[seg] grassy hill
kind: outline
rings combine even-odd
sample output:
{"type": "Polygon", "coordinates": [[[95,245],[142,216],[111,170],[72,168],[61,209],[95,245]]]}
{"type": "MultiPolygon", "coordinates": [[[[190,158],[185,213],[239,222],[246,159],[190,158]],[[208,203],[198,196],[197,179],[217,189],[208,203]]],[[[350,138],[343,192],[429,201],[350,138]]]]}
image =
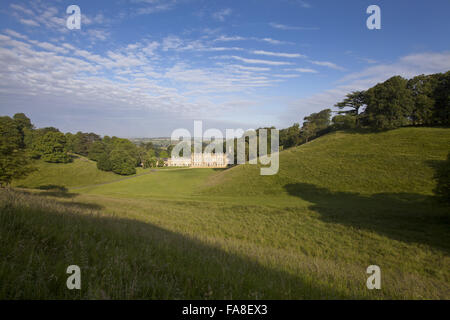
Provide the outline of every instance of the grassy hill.
{"type": "Polygon", "coordinates": [[[402,128],[395,130],[379,133],[353,133],[337,132],[329,134],[304,145],[284,151],[280,153],[280,169],[277,175],[269,176],[260,176],[258,167],[249,165],[235,167],[211,177],[209,187],[204,192],[228,195],[274,195],[295,193],[295,183],[310,184],[320,188],[325,188],[332,192],[354,192],[362,194],[388,193],[414,193],[431,195],[435,184],[432,177],[435,171],[434,167],[441,161],[445,160],[447,154],[450,150],[450,130],[442,128],[402,128]]]}
{"type": "MultiPolygon", "coordinates": [[[[70,188],[103,183],[119,180],[125,177],[111,172],[102,171],[97,169],[96,162],[81,156],[74,156],[73,162],[65,164],[49,163],[39,160],[34,163],[37,170],[24,179],[14,180],[12,184],[14,187],[35,188],[42,188],[44,189],[54,187],[70,188]]],[[[140,174],[144,171],[140,168],[136,168],[138,169],[136,174],[140,174]]]]}
{"type": "Polygon", "coordinates": [[[8,244],[0,247],[0,298],[155,298],[216,299],[297,299],[326,298],[399,299],[450,298],[450,223],[448,206],[436,201],[432,195],[434,169],[445,157],[450,148],[450,130],[435,128],[404,128],[381,133],[332,133],[299,147],[280,152],[280,173],[274,176],[260,176],[257,166],[245,165],[222,171],[206,169],[182,169],[153,171],[146,175],[93,187],[87,175],[76,184],[56,175],[52,178],[35,176],[35,180],[53,184],[57,182],[84,186],[64,192],[0,190],[0,242],[8,244]],[[82,272],[82,291],[70,291],[65,288],[66,275],[65,268],[71,264],[80,265],[82,272]],[[366,268],[373,264],[380,266],[382,274],[382,290],[368,290],[365,285],[367,277],[366,268]]]}

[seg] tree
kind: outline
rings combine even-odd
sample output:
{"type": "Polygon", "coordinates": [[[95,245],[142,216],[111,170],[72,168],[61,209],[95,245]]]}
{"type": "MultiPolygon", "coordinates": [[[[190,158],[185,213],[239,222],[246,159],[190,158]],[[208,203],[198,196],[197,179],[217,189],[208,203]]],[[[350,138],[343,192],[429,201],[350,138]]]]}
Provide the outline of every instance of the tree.
{"type": "Polygon", "coordinates": [[[88,154],[88,158],[94,161],[98,161],[99,159],[102,155],[106,155],[108,154],[107,147],[103,141],[99,140],[100,141],[95,141],[89,148],[88,154]]]}
{"type": "Polygon", "coordinates": [[[306,122],[302,127],[301,136],[305,141],[306,143],[312,138],[316,135],[317,131],[317,126],[312,122],[306,122]]]}
{"type": "Polygon", "coordinates": [[[382,83],[380,83],[366,91],[366,100],[367,106],[364,112],[365,116],[364,118],[368,125],[375,129],[391,129],[410,124],[412,117],[412,112],[414,101],[411,91],[407,87],[408,81],[400,76],[395,76],[382,83]]]}
{"type": "Polygon", "coordinates": [[[434,111],[433,120],[434,124],[441,125],[446,125],[446,126],[450,125],[450,70],[444,74],[439,74],[435,75],[437,78],[437,83],[434,94],[434,98],[436,102],[436,106],[434,111]]]}
{"type": "Polygon", "coordinates": [[[50,131],[44,135],[39,138],[34,148],[41,156],[42,160],[52,163],[67,163],[71,161],[71,159],[66,150],[66,138],[64,134],[60,132],[56,132],[50,131]]]}
{"type": "Polygon", "coordinates": [[[105,153],[100,155],[97,161],[97,168],[100,170],[107,171],[111,171],[112,169],[112,164],[109,158],[108,154],[105,153]]]}
{"type": "Polygon", "coordinates": [[[328,129],[330,125],[331,109],[325,109],[317,113],[314,113],[304,118],[304,122],[301,131],[301,136],[307,143],[310,139],[323,134],[327,128],[328,129]]]}
{"type": "Polygon", "coordinates": [[[332,118],[333,128],[337,130],[349,129],[353,129],[358,126],[357,125],[357,116],[356,116],[352,114],[347,114],[341,115],[343,114],[339,114],[335,116],[332,118]]]}
{"type": "Polygon", "coordinates": [[[35,170],[31,165],[31,160],[24,147],[23,139],[17,122],[10,117],[4,116],[6,117],[0,117],[0,186],[9,185],[13,179],[23,178],[31,172],[35,170]]]}
{"type": "Polygon", "coordinates": [[[158,163],[158,159],[156,157],[152,156],[151,156],[149,157],[148,157],[144,160],[143,165],[144,168],[149,168],[156,167],[158,163]]]}
{"type": "Polygon", "coordinates": [[[23,113],[16,113],[13,117],[13,118],[16,123],[19,130],[22,131],[25,129],[30,129],[30,130],[34,128],[33,124],[32,124],[30,119],[23,113]]]}
{"type": "Polygon", "coordinates": [[[435,112],[435,99],[434,94],[437,84],[437,79],[434,75],[428,76],[423,75],[419,75],[409,80],[407,86],[411,93],[414,101],[412,113],[412,121],[414,125],[431,125],[434,121],[433,116],[435,112]]]}
{"type": "Polygon", "coordinates": [[[85,156],[88,156],[90,146],[95,142],[101,140],[100,136],[94,133],[84,133],[80,131],[71,137],[71,140],[69,144],[70,148],[69,151],[85,156]]]}
{"type": "Polygon", "coordinates": [[[345,99],[341,102],[338,103],[334,106],[341,110],[345,108],[351,108],[351,110],[346,110],[338,112],[341,114],[351,115],[355,116],[356,126],[358,123],[358,117],[361,106],[362,108],[366,103],[366,92],[364,91],[354,91],[348,94],[347,94],[345,99]]]}
{"type": "Polygon", "coordinates": [[[298,123],[294,123],[293,126],[280,130],[279,134],[280,144],[283,148],[287,148],[292,147],[297,145],[301,143],[300,134],[300,127],[298,123]]]}
{"type": "Polygon", "coordinates": [[[112,171],[118,174],[125,175],[129,175],[137,173],[135,168],[136,164],[135,160],[124,148],[116,147],[110,154],[109,161],[110,159],[111,167],[112,171]]]}
{"type": "Polygon", "coordinates": [[[165,166],[165,162],[163,158],[159,158],[157,161],[157,166],[159,167],[163,167],[165,166]]]}

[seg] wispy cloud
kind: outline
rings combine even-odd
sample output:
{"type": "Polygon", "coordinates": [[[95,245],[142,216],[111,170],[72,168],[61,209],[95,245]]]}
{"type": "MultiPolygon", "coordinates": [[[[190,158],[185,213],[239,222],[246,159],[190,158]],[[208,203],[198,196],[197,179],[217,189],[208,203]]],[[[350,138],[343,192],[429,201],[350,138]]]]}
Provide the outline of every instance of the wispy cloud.
{"type": "Polygon", "coordinates": [[[258,40],[272,44],[276,45],[287,44],[292,44],[292,42],[282,41],[270,38],[261,38],[263,39],[258,39],[258,40]]]}
{"type": "Polygon", "coordinates": [[[267,37],[263,38],[252,37],[232,36],[227,36],[223,35],[213,40],[216,42],[223,41],[221,42],[234,41],[252,41],[265,42],[273,45],[292,44],[294,44],[292,42],[284,41],[279,40],[267,37]]]}
{"type": "Polygon", "coordinates": [[[296,68],[292,70],[302,73],[317,73],[319,72],[313,69],[307,68],[296,68]]]}
{"type": "Polygon", "coordinates": [[[337,65],[337,64],[327,61],[315,61],[311,60],[310,63],[320,66],[326,67],[337,70],[343,71],[346,69],[342,67],[337,65]]]}
{"type": "Polygon", "coordinates": [[[305,58],[306,56],[301,54],[295,53],[286,53],[276,52],[272,52],[261,50],[256,50],[252,51],[253,54],[262,55],[279,57],[292,58],[305,58]]]}
{"type": "Polygon", "coordinates": [[[317,27],[312,27],[294,26],[290,26],[282,24],[272,22],[268,24],[275,29],[286,30],[302,30],[306,31],[307,30],[317,30],[321,29],[317,27]]]}
{"type": "Polygon", "coordinates": [[[239,36],[227,36],[221,35],[221,36],[213,40],[216,41],[220,41],[224,42],[231,41],[240,41],[247,40],[247,38],[239,36]]]}
{"type": "Polygon", "coordinates": [[[28,26],[37,27],[41,25],[38,22],[34,21],[35,20],[21,18],[19,21],[23,24],[28,26]]]}
{"type": "Polygon", "coordinates": [[[227,16],[231,15],[232,11],[230,8],[226,8],[212,14],[212,16],[214,19],[222,22],[225,21],[225,20],[227,16]]]}
{"type": "Polygon", "coordinates": [[[289,62],[277,61],[266,60],[254,59],[250,59],[237,56],[231,56],[231,58],[247,63],[252,64],[262,64],[276,66],[286,65],[290,65],[293,64],[289,62]]]}
{"type": "MultiPolygon", "coordinates": [[[[160,112],[175,112],[180,115],[197,115],[218,112],[217,108],[238,106],[243,107],[243,98],[254,89],[272,86],[283,81],[282,77],[268,75],[269,67],[251,66],[223,63],[214,67],[193,67],[188,63],[161,61],[165,50],[181,50],[189,45],[189,41],[184,41],[174,36],[168,37],[161,42],[153,41],[145,41],[128,44],[123,47],[108,51],[104,54],[93,53],[74,44],[44,42],[32,39],[12,30],[8,30],[0,36],[0,96],[4,94],[28,96],[43,101],[63,98],[79,103],[87,108],[127,110],[151,109],[160,112]],[[209,94],[229,94],[239,93],[236,99],[224,98],[220,104],[207,98],[209,94]]],[[[235,56],[232,59],[251,64],[259,64],[275,66],[289,64],[284,62],[264,60],[247,59],[235,56]]],[[[223,50],[212,46],[212,50],[223,50]]]]}
{"type": "Polygon", "coordinates": [[[176,3],[176,0],[133,0],[132,2],[140,4],[142,4],[142,6],[136,9],[136,14],[140,15],[153,14],[159,12],[161,12],[171,10],[175,7],[176,3]]]}
{"type": "Polygon", "coordinates": [[[311,8],[311,5],[307,2],[303,0],[297,0],[297,1],[300,5],[301,7],[306,8],[311,8]]]}

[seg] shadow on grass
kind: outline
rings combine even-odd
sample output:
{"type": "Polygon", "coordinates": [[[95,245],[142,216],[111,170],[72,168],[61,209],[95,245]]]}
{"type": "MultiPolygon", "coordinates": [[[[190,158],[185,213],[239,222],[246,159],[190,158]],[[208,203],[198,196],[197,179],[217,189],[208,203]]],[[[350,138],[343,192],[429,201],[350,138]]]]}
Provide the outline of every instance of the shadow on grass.
{"type": "MultiPolygon", "coordinates": [[[[27,256],[27,252],[34,257],[34,264],[21,262],[19,257],[13,255],[6,266],[10,272],[3,268],[3,274],[8,274],[7,280],[2,285],[7,293],[16,298],[38,299],[102,299],[106,298],[121,299],[296,299],[309,298],[324,299],[347,298],[361,298],[361,293],[354,293],[350,288],[344,292],[333,288],[332,283],[325,285],[316,283],[317,278],[307,274],[295,275],[267,267],[247,257],[228,252],[214,245],[146,223],[130,219],[58,212],[54,210],[31,208],[26,210],[8,207],[0,216],[0,229],[18,230],[13,236],[20,233],[20,250],[25,261],[31,261],[27,256]],[[67,289],[65,268],[72,264],[79,265],[83,273],[83,286],[81,291],[74,293],[67,289]],[[33,281],[24,281],[23,272],[35,269],[40,271],[34,273],[33,281]],[[11,219],[16,215],[21,215],[21,219],[11,219]]],[[[365,282],[365,275],[362,271],[361,284],[365,282]]],[[[9,240],[12,245],[17,241],[13,238],[9,240]]],[[[361,286],[355,285],[355,291],[361,286]]]]}
{"type": "MultiPolygon", "coordinates": [[[[42,190],[50,190],[48,191],[37,192],[33,192],[26,190],[15,190],[15,192],[30,196],[43,197],[41,198],[51,197],[67,199],[69,198],[73,198],[79,194],[74,193],[70,193],[63,190],[59,191],[56,189],[46,187],[42,190]]],[[[67,201],[57,201],[58,204],[67,208],[72,208],[92,210],[99,210],[105,207],[98,204],[94,203],[79,202],[71,200],[67,201]]],[[[67,190],[64,186],[63,189],[67,190]]],[[[42,188],[37,188],[40,189],[42,188]]]]}
{"type": "Polygon", "coordinates": [[[36,188],[36,189],[46,191],[41,193],[43,195],[56,197],[65,198],[72,198],[76,196],[78,194],[73,193],[69,193],[67,188],[65,186],[55,185],[42,185],[36,188]]]}
{"type": "Polygon", "coordinates": [[[319,213],[325,222],[342,224],[356,228],[368,230],[393,239],[405,242],[425,244],[437,248],[446,252],[450,252],[450,215],[447,207],[437,202],[435,197],[409,193],[382,193],[369,196],[346,192],[332,192],[327,189],[318,187],[314,185],[305,183],[296,183],[283,186],[290,195],[296,196],[313,203],[311,209],[319,213]]]}

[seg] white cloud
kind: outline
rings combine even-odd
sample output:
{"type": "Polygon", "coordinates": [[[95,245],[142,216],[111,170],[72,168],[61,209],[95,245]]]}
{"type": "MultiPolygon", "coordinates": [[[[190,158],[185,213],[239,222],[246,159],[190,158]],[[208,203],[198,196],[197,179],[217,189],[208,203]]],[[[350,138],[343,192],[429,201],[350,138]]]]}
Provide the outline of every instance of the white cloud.
{"type": "MultiPolygon", "coordinates": [[[[8,31],[8,35],[0,33],[0,97],[18,95],[22,97],[32,97],[33,101],[56,101],[59,106],[63,99],[94,110],[133,110],[148,109],[166,113],[176,112],[178,116],[192,116],[209,115],[222,112],[221,108],[243,108],[247,97],[252,94],[254,89],[272,86],[284,80],[263,73],[271,69],[266,67],[241,66],[237,64],[223,64],[212,67],[193,67],[186,63],[173,62],[162,58],[159,48],[163,45],[155,41],[146,41],[128,44],[122,48],[111,50],[104,54],[97,54],[78,48],[75,44],[64,43],[56,44],[29,39],[16,31],[8,31]],[[219,102],[209,98],[218,95],[223,95],[219,102]],[[227,96],[236,92],[236,97],[227,96]]],[[[261,63],[278,64],[272,61],[256,61],[250,60],[249,63],[261,63]]],[[[179,44],[173,38],[164,45],[179,44]]]]}
{"type": "Polygon", "coordinates": [[[232,10],[230,8],[226,8],[214,13],[213,13],[212,17],[217,20],[222,22],[226,20],[224,19],[232,13],[232,10]]]}
{"type": "Polygon", "coordinates": [[[37,27],[41,25],[38,22],[34,21],[35,20],[21,18],[19,21],[23,24],[27,25],[28,26],[37,27]]]}
{"type": "Polygon", "coordinates": [[[136,10],[136,14],[141,15],[151,14],[165,11],[172,10],[175,6],[177,1],[175,0],[133,0],[133,2],[138,3],[142,3],[143,5],[136,10]]]}
{"type": "Polygon", "coordinates": [[[311,5],[307,2],[302,0],[298,0],[298,4],[299,3],[301,7],[306,8],[311,8],[311,5]]]}
{"type": "Polygon", "coordinates": [[[295,53],[285,53],[275,52],[271,52],[260,50],[254,50],[256,51],[252,51],[252,53],[260,55],[273,56],[279,57],[294,58],[305,58],[306,56],[301,54],[295,53]]]}
{"type": "Polygon", "coordinates": [[[264,60],[256,59],[252,59],[244,58],[237,56],[231,56],[231,58],[247,63],[252,64],[263,64],[276,66],[287,65],[289,65],[293,63],[278,61],[264,60]]]}
{"type": "Polygon", "coordinates": [[[343,71],[346,69],[342,67],[337,65],[334,63],[326,61],[309,61],[313,64],[321,66],[326,67],[337,70],[343,71]]]}
{"type": "Polygon", "coordinates": [[[275,74],[272,76],[283,78],[297,78],[301,76],[298,74],[275,74]]]}
{"type": "Polygon", "coordinates": [[[292,70],[302,73],[317,73],[319,72],[313,69],[307,68],[296,68],[292,70]]]}
{"type": "Polygon", "coordinates": [[[171,49],[176,49],[182,46],[183,42],[179,37],[171,35],[163,39],[162,45],[162,49],[165,51],[167,51],[171,49]]]}
{"type": "Polygon", "coordinates": [[[33,14],[33,11],[18,4],[14,4],[14,3],[10,5],[11,8],[17,11],[20,11],[26,14],[31,15],[33,14]]]}
{"type": "Polygon", "coordinates": [[[268,24],[275,29],[286,30],[298,30],[302,31],[313,30],[319,30],[319,28],[317,27],[308,27],[294,26],[290,26],[282,24],[272,22],[268,24]]]}
{"type": "Polygon", "coordinates": [[[287,42],[274,39],[270,38],[264,38],[262,39],[258,39],[258,40],[272,44],[276,45],[287,44],[292,44],[291,42],[287,42]]]}
{"type": "Polygon", "coordinates": [[[218,38],[217,38],[213,41],[224,41],[222,42],[231,41],[238,41],[247,40],[247,38],[239,36],[225,36],[223,35],[218,38]]]}

